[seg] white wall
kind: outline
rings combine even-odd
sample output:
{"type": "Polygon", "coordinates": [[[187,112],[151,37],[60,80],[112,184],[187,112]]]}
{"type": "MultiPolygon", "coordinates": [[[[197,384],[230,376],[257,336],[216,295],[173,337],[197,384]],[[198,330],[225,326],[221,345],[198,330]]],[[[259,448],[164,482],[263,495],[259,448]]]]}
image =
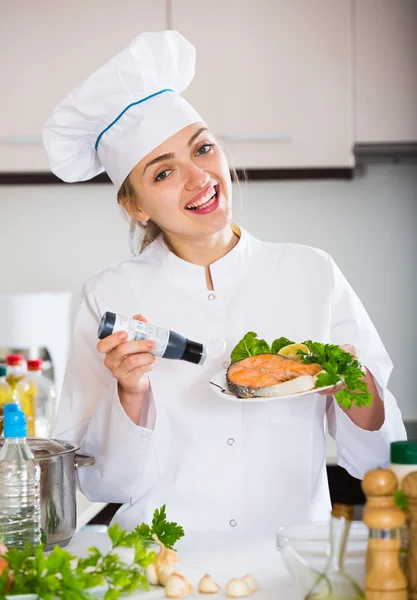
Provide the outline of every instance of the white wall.
{"type": "MultiPolygon", "coordinates": [[[[276,241],[292,241],[316,246],[328,251],[335,259],[359,295],[378,329],[395,365],[391,385],[406,418],[417,418],[417,396],[414,384],[415,348],[417,337],[417,279],[414,274],[417,254],[417,169],[410,165],[379,165],[369,168],[367,175],[350,181],[254,182],[243,186],[243,201],[241,206],[239,191],[235,188],[235,220],[261,239],[276,241]]],[[[59,185],[55,186],[0,186],[0,216],[1,220],[0,251],[2,258],[0,291],[26,291],[71,290],[77,296],[83,282],[91,273],[109,263],[129,256],[127,241],[127,226],[116,203],[114,189],[109,185],[59,185]]]]}

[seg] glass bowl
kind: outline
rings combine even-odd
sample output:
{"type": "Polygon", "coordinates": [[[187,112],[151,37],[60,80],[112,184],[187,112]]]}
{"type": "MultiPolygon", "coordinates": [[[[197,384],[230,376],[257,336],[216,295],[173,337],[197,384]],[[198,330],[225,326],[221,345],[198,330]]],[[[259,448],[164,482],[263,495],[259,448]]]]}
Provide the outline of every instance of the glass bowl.
{"type": "MultiPolygon", "coordinates": [[[[308,524],[280,527],[276,537],[277,547],[281,552],[287,543],[311,568],[324,572],[328,556],[330,522],[317,522],[308,524]]],[[[344,562],[345,570],[351,576],[363,587],[365,579],[365,561],[368,538],[368,529],[362,521],[353,521],[349,533],[344,562]]]]}

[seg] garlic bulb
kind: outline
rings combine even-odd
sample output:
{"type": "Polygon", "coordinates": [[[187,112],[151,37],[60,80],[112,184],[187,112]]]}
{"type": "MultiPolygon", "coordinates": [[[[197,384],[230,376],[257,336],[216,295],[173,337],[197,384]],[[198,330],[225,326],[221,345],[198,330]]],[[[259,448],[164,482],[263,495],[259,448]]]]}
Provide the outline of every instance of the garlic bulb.
{"type": "Polygon", "coordinates": [[[193,590],[192,586],[182,574],[174,572],[174,573],[170,575],[166,583],[165,588],[165,596],[171,598],[180,598],[188,596],[193,590]]]}
{"type": "Polygon", "coordinates": [[[198,590],[201,593],[208,593],[206,594],[215,593],[219,593],[220,591],[220,586],[216,583],[214,582],[210,576],[211,575],[206,574],[202,578],[199,583],[198,590]]]}
{"type": "Polygon", "coordinates": [[[163,586],[165,586],[169,577],[174,573],[175,569],[174,565],[172,563],[168,562],[161,562],[160,566],[159,564],[158,575],[159,583],[163,586]]]}
{"type": "Polygon", "coordinates": [[[154,563],[149,567],[153,567],[153,570],[147,568],[145,574],[149,582],[153,585],[166,585],[167,580],[171,574],[175,571],[175,565],[178,561],[178,556],[176,551],[171,549],[166,548],[164,544],[159,540],[155,533],[153,534],[153,538],[159,546],[159,552],[156,556],[154,563]],[[156,584],[154,582],[156,576],[156,584]]]}
{"type": "Polygon", "coordinates": [[[252,592],[247,582],[241,579],[231,579],[228,583],[226,587],[226,596],[232,598],[249,596],[252,592]]]}
{"type": "Polygon", "coordinates": [[[256,579],[253,575],[249,574],[248,574],[241,579],[246,582],[248,585],[251,591],[252,592],[256,591],[259,587],[258,581],[256,579]]]}
{"type": "Polygon", "coordinates": [[[147,566],[145,570],[145,576],[146,578],[150,584],[155,586],[159,585],[159,581],[155,566],[155,562],[147,566]]]}

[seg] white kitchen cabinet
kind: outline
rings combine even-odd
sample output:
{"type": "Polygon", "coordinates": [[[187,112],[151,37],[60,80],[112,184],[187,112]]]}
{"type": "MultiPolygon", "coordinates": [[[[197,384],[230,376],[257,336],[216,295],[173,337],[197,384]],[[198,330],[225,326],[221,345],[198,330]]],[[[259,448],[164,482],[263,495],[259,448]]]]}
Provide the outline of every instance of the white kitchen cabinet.
{"type": "Polygon", "coordinates": [[[55,105],[95,70],[120,51],[140,32],[167,29],[166,0],[120,0],[116,2],[109,0],[74,0],[70,2],[62,0],[43,0],[36,2],[24,0],[3,3],[0,21],[1,88],[0,99],[0,172],[49,171],[41,142],[41,133],[45,121],[50,115],[55,105]]]}
{"type": "Polygon", "coordinates": [[[195,45],[197,52],[196,77],[184,95],[197,109],[213,131],[224,140],[237,167],[284,168],[344,167],[352,165],[353,126],[352,113],[351,30],[351,2],[347,0],[316,0],[312,2],[301,0],[212,0],[208,3],[200,0],[171,0],[171,24],[195,45]]]}
{"type": "Polygon", "coordinates": [[[357,143],[400,142],[417,142],[417,0],[355,0],[355,42],[356,88],[356,139],[357,143]]]}

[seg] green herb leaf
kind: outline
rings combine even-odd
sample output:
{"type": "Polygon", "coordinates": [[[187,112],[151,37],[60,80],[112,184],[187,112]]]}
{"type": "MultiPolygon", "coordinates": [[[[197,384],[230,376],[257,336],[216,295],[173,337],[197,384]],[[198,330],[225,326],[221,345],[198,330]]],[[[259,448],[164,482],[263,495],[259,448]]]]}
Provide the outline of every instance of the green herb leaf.
{"type": "Polygon", "coordinates": [[[402,490],[397,490],[395,494],[395,503],[397,507],[404,511],[406,511],[408,506],[407,498],[402,490]]]}
{"type": "Polygon", "coordinates": [[[161,508],[154,511],[152,523],[152,534],[156,534],[161,542],[168,548],[172,549],[174,545],[180,538],[184,536],[184,531],[182,527],[173,522],[168,522],[166,519],[166,505],[164,504],[161,508]]]}
{"type": "Polygon", "coordinates": [[[108,528],[108,534],[112,542],[113,546],[114,547],[118,546],[121,540],[122,540],[126,533],[126,531],[121,530],[118,524],[119,523],[114,524],[108,528]]]}
{"type": "Polygon", "coordinates": [[[292,341],[285,337],[281,337],[279,338],[274,340],[271,346],[271,352],[275,354],[278,354],[281,349],[291,344],[296,343],[292,341]]]}
{"type": "Polygon", "coordinates": [[[326,344],[310,341],[303,342],[309,349],[311,354],[302,353],[301,360],[308,364],[316,363],[321,366],[327,374],[319,374],[316,383],[316,387],[323,387],[329,385],[335,385],[342,383],[345,387],[334,395],[336,400],[344,409],[350,409],[352,405],[357,407],[368,406],[371,404],[372,396],[368,392],[361,366],[356,358],[338,346],[333,344],[326,344]]]}
{"type": "Polygon", "coordinates": [[[265,340],[257,338],[257,333],[253,332],[248,332],[240,341],[231,352],[231,362],[233,363],[248,357],[251,356],[267,353],[271,353],[271,348],[265,340]]]}

